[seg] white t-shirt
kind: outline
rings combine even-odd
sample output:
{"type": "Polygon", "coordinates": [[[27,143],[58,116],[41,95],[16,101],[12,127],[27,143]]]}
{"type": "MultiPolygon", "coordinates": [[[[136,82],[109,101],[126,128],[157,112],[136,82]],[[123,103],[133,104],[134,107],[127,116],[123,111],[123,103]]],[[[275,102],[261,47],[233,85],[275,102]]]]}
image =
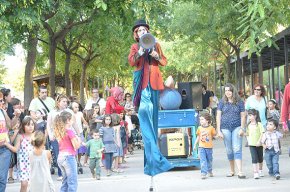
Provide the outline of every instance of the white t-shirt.
{"type": "Polygon", "coordinates": [[[96,103],[99,104],[100,108],[100,110],[101,112],[104,108],[105,110],[106,105],[106,101],[102,98],[97,99],[96,101],[91,98],[92,99],[88,99],[86,105],[84,109],[87,110],[92,109],[92,105],[96,103]]]}
{"type": "MultiPolygon", "coordinates": [[[[38,97],[36,98],[34,98],[31,102],[29,106],[29,111],[34,111],[34,112],[38,110],[44,109],[46,110],[45,106],[43,104],[39,99],[38,97]]],[[[46,97],[46,99],[44,100],[42,100],[45,104],[49,110],[49,112],[53,110],[55,107],[55,103],[54,99],[50,97],[46,97]]]]}
{"type": "Polygon", "coordinates": [[[75,115],[76,121],[77,126],[78,124],[79,132],[82,133],[83,133],[82,119],[83,115],[82,112],[78,111],[80,112],[74,113],[75,115]]]}

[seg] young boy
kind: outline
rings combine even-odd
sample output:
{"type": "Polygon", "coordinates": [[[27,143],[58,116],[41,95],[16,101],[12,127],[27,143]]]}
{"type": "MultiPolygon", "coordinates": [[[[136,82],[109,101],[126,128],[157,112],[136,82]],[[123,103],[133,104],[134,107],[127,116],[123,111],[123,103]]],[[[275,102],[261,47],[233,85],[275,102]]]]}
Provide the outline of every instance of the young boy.
{"type": "Polygon", "coordinates": [[[214,127],[210,125],[211,121],[211,116],[208,112],[204,112],[199,115],[200,126],[198,128],[196,133],[197,137],[194,146],[194,150],[196,150],[197,142],[199,146],[200,165],[201,167],[201,179],[206,179],[207,175],[210,177],[213,177],[212,168],[212,162],[213,158],[212,156],[213,150],[212,152],[213,144],[212,139],[216,134],[214,127]]]}
{"type": "Polygon", "coordinates": [[[264,157],[266,161],[266,164],[269,170],[269,175],[272,176],[273,176],[278,180],[280,179],[279,164],[279,150],[280,152],[279,145],[279,139],[283,137],[283,135],[279,132],[276,130],[278,126],[278,121],[274,119],[269,119],[267,123],[267,129],[265,133],[263,135],[261,141],[265,150],[264,157]]]}
{"type": "Polygon", "coordinates": [[[90,140],[85,143],[83,142],[82,144],[88,147],[90,147],[90,151],[89,155],[90,159],[89,167],[91,171],[93,178],[95,178],[98,180],[100,180],[100,174],[101,172],[100,163],[102,155],[102,151],[104,150],[104,145],[101,139],[100,140],[100,135],[98,131],[96,130],[92,130],[92,138],[94,138],[90,140]],[[96,170],[96,171],[94,170],[95,168],[96,170]]]}

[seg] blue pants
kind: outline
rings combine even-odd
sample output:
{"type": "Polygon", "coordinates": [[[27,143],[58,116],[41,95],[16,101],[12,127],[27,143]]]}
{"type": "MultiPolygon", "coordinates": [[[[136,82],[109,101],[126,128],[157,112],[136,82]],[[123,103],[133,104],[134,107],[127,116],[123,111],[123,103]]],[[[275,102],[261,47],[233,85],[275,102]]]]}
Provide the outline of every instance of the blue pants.
{"type": "Polygon", "coordinates": [[[105,164],[106,170],[111,170],[113,161],[113,153],[104,153],[105,155],[105,164]]]}
{"type": "MultiPolygon", "coordinates": [[[[58,159],[59,152],[59,148],[58,141],[56,140],[52,141],[50,141],[50,143],[52,147],[52,149],[56,159],[58,159]]],[[[59,177],[62,176],[62,173],[60,168],[58,164],[57,163],[58,175],[59,177]]]]}
{"type": "Polygon", "coordinates": [[[63,175],[63,179],[62,184],[60,191],[63,192],[76,192],[77,190],[78,185],[77,174],[77,163],[76,159],[74,155],[70,155],[64,156],[60,155],[58,158],[58,165],[61,169],[63,175]]]}
{"type": "Polygon", "coordinates": [[[9,167],[10,164],[11,152],[7,147],[3,146],[4,147],[0,147],[0,163],[0,192],[4,192],[6,189],[7,179],[9,167]]]}
{"type": "Polygon", "coordinates": [[[201,170],[201,174],[206,175],[208,173],[212,173],[212,166],[213,156],[213,152],[212,148],[204,148],[200,147],[199,149],[200,161],[201,170]]]}
{"type": "Polygon", "coordinates": [[[221,130],[224,136],[224,146],[225,144],[228,160],[237,160],[235,159],[241,160],[242,158],[242,139],[243,139],[239,134],[240,127],[236,127],[234,130],[222,129],[221,130]]]}
{"type": "Polygon", "coordinates": [[[278,174],[280,174],[279,169],[279,152],[274,152],[276,151],[272,148],[273,149],[266,149],[264,155],[264,159],[265,157],[266,164],[269,170],[269,175],[274,176],[278,174]]]}
{"type": "Polygon", "coordinates": [[[152,89],[148,83],[148,86],[142,91],[141,96],[141,100],[138,113],[139,120],[142,133],[142,137],[144,144],[144,151],[145,155],[144,162],[145,162],[144,167],[144,173],[148,175],[153,176],[163,172],[165,172],[173,168],[166,158],[161,154],[157,145],[158,125],[158,109],[159,105],[158,103],[159,95],[159,91],[152,89]]]}

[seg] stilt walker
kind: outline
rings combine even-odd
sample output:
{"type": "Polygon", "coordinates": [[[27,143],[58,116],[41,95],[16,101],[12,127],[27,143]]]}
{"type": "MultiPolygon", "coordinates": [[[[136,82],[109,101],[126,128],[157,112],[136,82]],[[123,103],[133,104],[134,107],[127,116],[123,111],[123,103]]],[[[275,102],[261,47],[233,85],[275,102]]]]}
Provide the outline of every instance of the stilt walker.
{"type": "Polygon", "coordinates": [[[154,191],[153,180],[153,176],[163,172],[165,172],[173,168],[173,167],[164,156],[160,152],[157,144],[158,124],[159,91],[164,89],[163,81],[159,66],[164,66],[167,64],[167,60],[162,51],[159,43],[157,42],[152,49],[145,49],[140,45],[139,41],[142,35],[149,33],[149,25],[143,20],[137,20],[132,29],[135,41],[138,42],[132,45],[128,58],[130,66],[134,66],[135,67],[133,83],[134,91],[133,99],[135,105],[138,109],[138,113],[144,146],[144,174],[151,176],[151,185],[149,189],[150,191],[154,191]]]}

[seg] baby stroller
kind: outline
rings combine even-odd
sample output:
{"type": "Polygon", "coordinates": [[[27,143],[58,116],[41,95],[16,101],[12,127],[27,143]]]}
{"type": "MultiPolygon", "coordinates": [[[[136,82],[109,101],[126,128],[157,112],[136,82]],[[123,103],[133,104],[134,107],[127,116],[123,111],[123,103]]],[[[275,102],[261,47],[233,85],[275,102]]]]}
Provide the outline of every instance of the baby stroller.
{"type": "Polygon", "coordinates": [[[143,149],[144,145],[143,147],[142,136],[142,135],[139,129],[136,128],[131,131],[133,143],[131,144],[133,144],[133,148],[142,149],[143,149]]]}

